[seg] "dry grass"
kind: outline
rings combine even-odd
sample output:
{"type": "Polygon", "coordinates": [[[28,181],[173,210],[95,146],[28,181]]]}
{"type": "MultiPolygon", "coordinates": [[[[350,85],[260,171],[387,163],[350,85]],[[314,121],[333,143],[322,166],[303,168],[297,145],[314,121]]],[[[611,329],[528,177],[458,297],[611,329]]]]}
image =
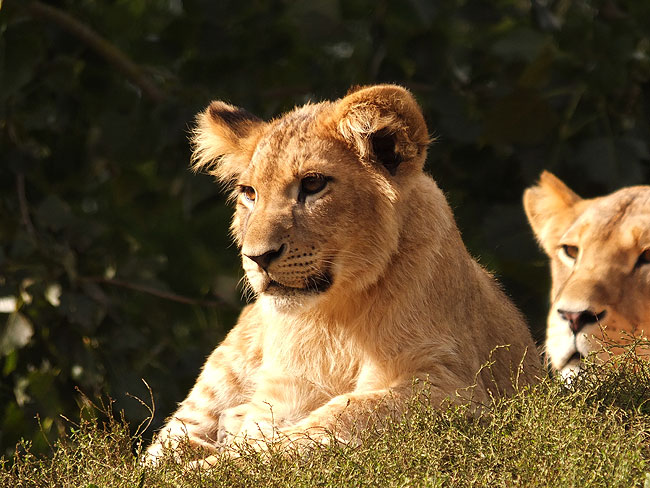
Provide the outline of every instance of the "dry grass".
{"type": "Polygon", "coordinates": [[[58,440],[49,458],[32,455],[28,445],[18,445],[15,459],[0,461],[0,486],[29,487],[134,487],[199,486],[203,487],[300,486],[586,486],[650,486],[649,446],[650,434],[650,364],[630,356],[627,360],[613,361],[603,366],[591,365],[568,386],[557,380],[548,380],[511,398],[495,402],[490,409],[479,415],[470,415],[464,407],[436,410],[415,401],[411,417],[399,422],[388,422],[380,432],[369,433],[359,447],[336,445],[312,449],[307,454],[286,458],[272,451],[264,455],[243,451],[241,459],[224,461],[209,472],[184,468],[170,456],[154,468],[142,466],[138,461],[142,446],[141,435],[129,433],[129,427],[108,411],[103,421],[85,415],[65,439],[58,440]]]}

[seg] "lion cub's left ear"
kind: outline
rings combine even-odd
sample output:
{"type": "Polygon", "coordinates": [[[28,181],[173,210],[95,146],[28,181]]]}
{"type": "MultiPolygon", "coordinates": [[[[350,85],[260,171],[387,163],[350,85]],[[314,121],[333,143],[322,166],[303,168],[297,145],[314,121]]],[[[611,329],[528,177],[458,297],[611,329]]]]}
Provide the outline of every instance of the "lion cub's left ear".
{"type": "Polygon", "coordinates": [[[345,141],[356,149],[362,161],[369,161],[380,164],[386,168],[393,177],[402,163],[414,161],[419,169],[423,166],[426,154],[426,148],[430,141],[425,121],[421,109],[409,91],[397,85],[377,85],[358,89],[338,101],[334,113],[334,120],[338,133],[342,135],[345,141]]]}
{"type": "Polygon", "coordinates": [[[530,224],[540,244],[549,255],[553,253],[561,237],[576,218],[578,213],[576,206],[582,199],[559,179],[547,170],[540,175],[539,183],[525,190],[523,198],[524,208],[530,224]]]}
{"type": "Polygon", "coordinates": [[[213,101],[206,109],[197,116],[192,138],[193,153],[192,158],[192,168],[196,171],[205,170],[217,177],[220,181],[227,184],[233,182],[249,164],[253,152],[266,124],[262,120],[245,110],[220,101],[213,101]]]}

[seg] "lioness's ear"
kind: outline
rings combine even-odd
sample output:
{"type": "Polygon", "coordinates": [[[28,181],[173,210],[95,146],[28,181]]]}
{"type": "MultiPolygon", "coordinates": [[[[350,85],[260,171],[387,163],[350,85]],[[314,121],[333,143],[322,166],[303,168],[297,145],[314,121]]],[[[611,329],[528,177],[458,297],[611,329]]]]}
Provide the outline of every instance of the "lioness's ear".
{"type": "Polygon", "coordinates": [[[204,170],[214,175],[223,183],[231,183],[247,167],[265,123],[260,119],[243,109],[218,101],[213,101],[204,111],[197,115],[196,122],[192,137],[193,154],[192,159],[192,169],[196,171],[204,170]]]}
{"type": "Polygon", "coordinates": [[[540,244],[549,255],[553,252],[560,238],[578,215],[575,209],[576,204],[581,201],[580,197],[570,189],[559,179],[549,172],[545,171],[541,175],[538,185],[526,189],[523,198],[524,208],[530,224],[540,244]]]}
{"type": "Polygon", "coordinates": [[[391,175],[395,175],[400,165],[405,162],[416,161],[418,168],[423,165],[426,153],[426,148],[430,141],[421,109],[409,91],[397,85],[379,85],[353,90],[338,102],[334,114],[337,130],[346,142],[356,149],[361,159],[380,164],[386,168],[391,175]]]}

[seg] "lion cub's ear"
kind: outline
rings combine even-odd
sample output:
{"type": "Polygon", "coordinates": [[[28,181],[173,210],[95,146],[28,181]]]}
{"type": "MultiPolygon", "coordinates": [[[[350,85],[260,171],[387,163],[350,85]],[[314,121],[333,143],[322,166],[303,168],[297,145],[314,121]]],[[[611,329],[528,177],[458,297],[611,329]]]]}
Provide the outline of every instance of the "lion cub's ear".
{"type": "Polygon", "coordinates": [[[198,114],[192,137],[193,154],[192,159],[192,167],[195,171],[204,170],[214,175],[223,183],[230,183],[238,178],[239,174],[246,168],[250,161],[252,154],[266,124],[262,120],[245,110],[220,101],[213,101],[202,113],[198,114]]]}
{"type": "Polygon", "coordinates": [[[333,121],[336,125],[336,129],[346,142],[356,149],[361,159],[383,165],[392,176],[397,173],[398,168],[402,163],[415,161],[418,168],[422,167],[426,154],[426,148],[430,141],[422,111],[410,92],[400,86],[392,85],[377,85],[353,90],[346,96],[337,102],[333,121]]]}
{"type": "Polygon", "coordinates": [[[581,201],[580,197],[570,189],[559,179],[549,172],[545,171],[541,174],[538,185],[526,189],[523,198],[524,208],[530,224],[540,244],[549,255],[554,251],[561,237],[575,219],[577,215],[576,204],[581,201]]]}

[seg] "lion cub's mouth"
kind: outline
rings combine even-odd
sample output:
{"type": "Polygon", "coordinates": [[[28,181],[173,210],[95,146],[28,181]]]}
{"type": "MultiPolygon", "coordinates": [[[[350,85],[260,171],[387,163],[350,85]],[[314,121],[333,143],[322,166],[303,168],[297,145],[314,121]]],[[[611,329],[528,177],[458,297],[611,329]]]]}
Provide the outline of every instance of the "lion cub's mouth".
{"type": "Polygon", "coordinates": [[[328,270],[306,278],[304,286],[300,287],[291,286],[283,284],[271,278],[263,291],[263,292],[272,295],[314,294],[318,294],[326,291],[332,286],[332,277],[328,270]]]}

